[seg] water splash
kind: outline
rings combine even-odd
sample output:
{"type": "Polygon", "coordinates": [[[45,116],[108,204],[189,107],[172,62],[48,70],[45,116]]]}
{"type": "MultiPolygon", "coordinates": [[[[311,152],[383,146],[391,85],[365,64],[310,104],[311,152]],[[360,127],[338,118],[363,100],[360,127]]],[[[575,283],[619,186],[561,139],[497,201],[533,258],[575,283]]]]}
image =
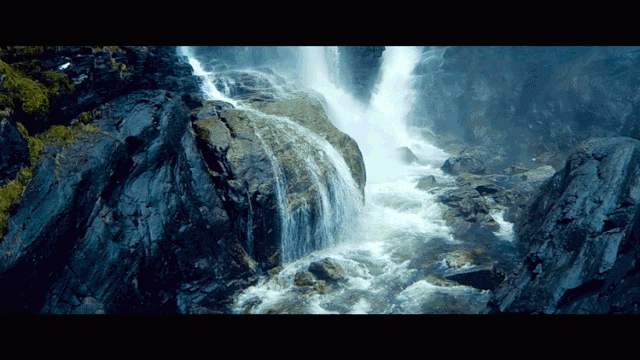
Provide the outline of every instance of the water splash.
{"type": "Polygon", "coordinates": [[[222,93],[218,90],[214,83],[216,74],[205,70],[198,59],[194,55],[192,49],[189,47],[182,46],[177,48],[178,55],[186,57],[194,71],[194,75],[202,78],[202,89],[206,100],[220,100],[231,104],[235,107],[239,106],[238,102],[222,93]]]}
{"type": "Polygon", "coordinates": [[[203,77],[203,90],[210,100],[220,100],[232,103],[238,109],[247,114],[252,127],[271,163],[274,170],[276,186],[276,193],[282,226],[281,233],[281,246],[282,262],[287,263],[316,250],[334,246],[347,238],[353,231],[363,203],[362,195],[342,155],[324,138],[286,117],[266,114],[254,109],[246,102],[237,99],[243,96],[243,87],[251,86],[249,90],[279,98],[291,97],[292,88],[278,79],[274,75],[251,69],[229,71],[219,74],[204,71],[189,48],[181,48],[180,53],[187,57],[196,75],[203,77]],[[222,87],[224,91],[219,91],[216,85],[222,87]],[[308,187],[300,190],[300,185],[308,187]]]}

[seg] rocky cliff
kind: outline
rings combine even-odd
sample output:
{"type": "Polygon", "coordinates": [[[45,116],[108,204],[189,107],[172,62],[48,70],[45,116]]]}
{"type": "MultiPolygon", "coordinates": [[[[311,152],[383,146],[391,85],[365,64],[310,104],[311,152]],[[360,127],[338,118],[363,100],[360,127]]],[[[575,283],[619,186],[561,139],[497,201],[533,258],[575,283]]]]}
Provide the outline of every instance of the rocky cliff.
{"type": "MultiPolygon", "coordinates": [[[[0,313],[110,314],[201,313],[226,312],[230,295],[258,280],[256,275],[282,262],[280,236],[282,225],[278,205],[273,162],[247,124],[248,114],[233,110],[229,104],[204,101],[188,64],[180,60],[172,47],[50,47],[32,49],[2,48],[3,94],[1,167],[4,184],[0,189],[0,313]],[[53,76],[58,82],[47,83],[44,76],[53,76]],[[58,84],[60,92],[51,90],[58,84]]],[[[359,157],[355,142],[328,128],[339,152],[359,157]]],[[[362,158],[348,161],[361,189],[364,184],[362,158]]],[[[315,119],[306,114],[301,121],[327,120],[319,102],[306,101],[316,114],[315,119]]],[[[291,196],[302,196],[307,185],[290,180],[291,196]]],[[[254,93],[263,102],[265,97],[254,93]]]]}
{"type": "Polygon", "coordinates": [[[580,144],[568,159],[565,166],[543,185],[523,215],[517,220],[516,225],[521,251],[526,255],[520,266],[508,276],[502,286],[497,289],[489,303],[489,313],[588,313],[637,312],[637,297],[630,287],[637,283],[634,264],[637,251],[638,204],[640,199],[640,189],[638,181],[640,174],[640,142],[634,139],[619,137],[589,139],[580,144]]]}
{"type": "Polygon", "coordinates": [[[502,171],[514,164],[530,168],[549,164],[557,170],[561,167],[571,151],[582,141],[590,137],[626,136],[637,137],[640,75],[640,50],[636,47],[449,47],[437,49],[442,55],[424,63],[419,69],[421,91],[416,113],[420,115],[416,121],[416,126],[430,126],[438,135],[434,141],[456,154],[466,147],[481,148],[481,161],[486,162],[487,171],[502,171]]]}
{"type": "Polygon", "coordinates": [[[487,313],[637,313],[637,299],[633,287],[637,284],[635,262],[637,254],[638,152],[638,120],[635,114],[639,98],[638,47],[451,47],[439,50],[444,55],[419,69],[422,89],[415,126],[429,126],[437,136],[425,131],[427,136],[454,155],[441,169],[457,178],[458,187],[439,198],[448,208],[444,216],[457,238],[466,241],[490,236],[476,233],[496,227],[493,214],[506,206],[504,218],[515,223],[515,241],[519,254],[492,269],[494,278],[505,279],[489,300],[487,313]]]}

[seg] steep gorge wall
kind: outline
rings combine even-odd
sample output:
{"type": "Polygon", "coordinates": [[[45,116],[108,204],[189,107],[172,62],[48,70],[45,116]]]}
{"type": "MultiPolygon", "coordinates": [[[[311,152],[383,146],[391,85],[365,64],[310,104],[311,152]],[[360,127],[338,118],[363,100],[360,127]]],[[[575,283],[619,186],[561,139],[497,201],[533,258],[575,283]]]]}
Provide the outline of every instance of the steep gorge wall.
{"type": "Polygon", "coordinates": [[[637,137],[640,75],[640,50],[636,47],[447,47],[436,66],[418,70],[421,89],[418,102],[416,125],[432,127],[442,144],[461,142],[468,146],[482,146],[492,153],[502,157],[501,169],[518,163],[527,167],[551,165],[558,170],[575,146],[581,141],[591,137],[626,136],[637,137]]]}

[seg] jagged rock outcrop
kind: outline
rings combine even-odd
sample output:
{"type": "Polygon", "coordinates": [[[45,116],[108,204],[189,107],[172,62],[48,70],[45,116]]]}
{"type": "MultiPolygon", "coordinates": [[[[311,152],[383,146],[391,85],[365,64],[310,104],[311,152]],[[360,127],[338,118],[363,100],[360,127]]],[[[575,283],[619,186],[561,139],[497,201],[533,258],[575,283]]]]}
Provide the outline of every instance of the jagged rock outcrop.
{"type": "Polygon", "coordinates": [[[254,266],[238,244],[223,203],[195,142],[195,134],[191,128],[189,111],[181,97],[171,92],[142,90],[114,100],[102,106],[103,115],[93,121],[99,130],[80,139],[69,147],[51,146],[44,151],[31,182],[10,220],[8,231],[0,243],[0,272],[3,313],[84,313],[90,303],[96,311],[110,313],[153,313],[198,312],[201,307],[215,312],[227,288],[237,286],[232,282],[256,271],[254,266]]]}
{"type": "Polygon", "coordinates": [[[590,139],[580,144],[568,159],[564,168],[544,183],[530,205],[517,221],[516,225],[523,261],[515,271],[509,274],[502,285],[496,290],[488,304],[488,313],[590,313],[631,312],[638,311],[632,305],[638,301],[633,292],[624,294],[629,288],[624,278],[636,276],[632,259],[637,254],[636,237],[638,204],[640,200],[640,141],[630,138],[615,137],[590,139]],[[625,294],[631,298],[624,299],[625,294]]]}
{"type": "Polygon", "coordinates": [[[86,112],[117,97],[139,89],[168,89],[182,93],[194,93],[198,91],[198,81],[190,75],[192,71],[188,63],[178,60],[174,47],[144,47],[126,46],[96,47],[49,46],[39,47],[28,55],[16,56],[10,51],[3,52],[2,59],[17,69],[48,86],[43,93],[48,97],[38,114],[26,113],[17,107],[12,120],[22,122],[31,134],[43,131],[52,125],[60,124],[65,125],[81,113],[86,112]]]}
{"type": "MultiPolygon", "coordinates": [[[[45,118],[34,118],[29,133],[40,126],[75,123],[83,131],[60,141],[44,142],[23,194],[9,212],[6,230],[0,240],[0,313],[106,314],[211,313],[228,312],[231,295],[257,281],[257,274],[273,268],[282,261],[280,238],[282,227],[274,162],[282,163],[287,176],[291,203],[318,200],[315,194],[308,194],[311,179],[295,176],[301,173],[292,154],[292,139],[282,135],[272,153],[261,142],[273,124],[263,123],[264,131],[255,131],[253,113],[235,109],[227,103],[204,101],[194,90],[197,82],[178,59],[173,48],[125,48],[124,55],[86,52],[71,48],[58,48],[41,60],[46,67],[69,71],[68,77],[76,86],[76,97],[58,99],[45,118]],[[131,70],[128,75],[112,74],[111,59],[131,70]],[[77,119],[69,118],[89,109],[92,117],[77,119]]],[[[271,103],[267,93],[251,89],[251,78],[247,78],[244,100],[265,103],[264,112],[290,116],[336,147],[337,153],[355,158],[345,160],[361,192],[365,181],[363,161],[354,141],[332,127],[323,111],[321,102],[308,95],[281,104],[271,103]]],[[[319,165],[326,161],[326,153],[313,151],[319,165]]],[[[334,172],[326,170],[319,181],[330,181],[334,172]]]]}

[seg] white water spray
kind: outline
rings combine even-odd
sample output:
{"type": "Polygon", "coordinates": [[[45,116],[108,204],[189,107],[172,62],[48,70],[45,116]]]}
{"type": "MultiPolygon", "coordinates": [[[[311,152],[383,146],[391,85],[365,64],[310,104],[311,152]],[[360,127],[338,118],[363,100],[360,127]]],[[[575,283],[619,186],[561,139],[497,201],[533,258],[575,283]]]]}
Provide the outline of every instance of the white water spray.
{"type": "Polygon", "coordinates": [[[364,104],[359,101],[338,82],[333,82],[331,74],[338,72],[339,66],[336,62],[327,61],[337,50],[318,47],[302,47],[301,71],[304,75],[304,85],[320,93],[326,98],[329,105],[328,112],[339,129],[355,139],[359,146],[364,158],[368,184],[390,181],[406,177],[415,171],[415,167],[403,163],[397,156],[399,149],[405,147],[409,149],[425,163],[431,163],[434,167],[448,158],[448,154],[422,139],[419,135],[409,131],[408,118],[416,98],[416,91],[413,87],[413,72],[421,60],[422,53],[419,48],[409,47],[387,47],[382,55],[381,76],[373,90],[369,104],[364,104]],[[332,70],[329,65],[336,66],[332,70]]]}
{"type": "Polygon", "coordinates": [[[276,97],[287,98],[291,89],[276,82],[273,76],[249,69],[229,72],[229,74],[216,74],[205,71],[190,49],[182,47],[178,52],[187,57],[196,75],[203,77],[203,90],[209,100],[219,100],[232,103],[234,107],[245,112],[274,169],[277,200],[282,221],[281,240],[282,262],[288,263],[313,251],[336,245],[348,237],[347,235],[353,231],[363,203],[362,195],[343,157],[328,141],[306,128],[285,117],[265,114],[242,102],[229,97],[230,90],[235,84],[233,77],[228,75],[250,75],[256,91],[271,93],[276,97]],[[307,192],[291,189],[292,185],[306,180],[314,195],[310,197],[307,192]],[[296,179],[286,177],[284,167],[294,172],[296,179]],[[221,93],[216,87],[214,81],[223,84],[226,93],[221,93]]]}
{"type": "Polygon", "coordinates": [[[222,93],[215,86],[213,78],[216,77],[214,73],[204,70],[201,64],[195,57],[191,48],[189,47],[182,46],[177,48],[178,55],[185,56],[194,71],[194,75],[195,75],[203,79],[202,88],[206,100],[219,100],[227,102],[236,107],[240,106],[238,102],[222,93]]]}
{"type": "Polygon", "coordinates": [[[352,178],[344,160],[326,141],[286,118],[267,115],[245,107],[255,131],[274,167],[277,183],[279,205],[283,222],[283,245],[286,261],[278,275],[262,277],[257,284],[244,290],[235,298],[233,308],[235,312],[269,313],[422,313],[452,299],[462,299],[463,309],[458,311],[473,313],[475,305],[466,305],[464,299],[476,299],[480,304],[488,294],[465,286],[441,286],[426,278],[422,271],[437,260],[430,250],[432,238],[447,243],[455,243],[442,217],[442,205],[436,202],[437,193],[416,189],[419,176],[434,175],[439,182],[452,181],[438,167],[449,155],[413,133],[407,125],[415,97],[412,73],[421,60],[418,48],[387,48],[383,54],[380,76],[368,105],[356,100],[340,83],[338,48],[304,48],[299,50],[298,80],[307,88],[324,96],[327,113],[335,126],[355,139],[363,154],[367,175],[366,195],[367,201],[364,210],[349,202],[357,198],[352,178]],[[294,285],[296,275],[309,269],[308,264],[329,257],[342,266],[344,282],[315,290],[294,285]],[[295,146],[288,159],[306,164],[288,176],[304,176],[315,187],[316,214],[322,217],[315,227],[311,223],[313,212],[308,203],[295,197],[284,169],[280,143],[295,146]],[[408,147],[420,159],[419,163],[403,164],[396,155],[397,147],[408,147]],[[331,226],[335,221],[348,218],[359,220],[357,228],[344,225],[331,226]],[[354,241],[341,241],[348,229],[354,229],[354,241]]]}

